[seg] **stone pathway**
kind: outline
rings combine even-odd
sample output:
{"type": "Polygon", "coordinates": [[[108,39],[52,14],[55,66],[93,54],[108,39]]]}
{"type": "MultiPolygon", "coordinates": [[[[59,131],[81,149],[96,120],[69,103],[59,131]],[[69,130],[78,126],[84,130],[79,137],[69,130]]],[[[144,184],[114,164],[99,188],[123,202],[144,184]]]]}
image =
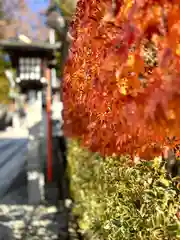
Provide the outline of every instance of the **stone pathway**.
{"type": "MultiPolygon", "coordinates": [[[[49,206],[41,205],[37,206],[21,205],[0,205],[0,240],[30,240],[52,240],[54,239],[59,240],[63,240],[67,239],[67,234],[63,230],[64,226],[63,225],[64,213],[58,213],[56,208],[53,206],[49,206]]],[[[68,240],[77,240],[79,239],[76,232],[73,221],[71,221],[69,225],[69,235],[70,235],[68,240]]]]}
{"type": "Polygon", "coordinates": [[[46,240],[54,239],[58,239],[58,234],[60,234],[60,230],[63,226],[57,221],[57,211],[54,206],[48,207],[41,205],[37,206],[19,205],[0,205],[0,230],[1,232],[0,239],[10,240],[15,239],[21,239],[26,240],[24,239],[33,240],[42,239],[46,240]]]}
{"type": "MultiPolygon", "coordinates": [[[[69,218],[69,211],[66,207],[63,211],[59,212],[57,208],[53,205],[49,204],[45,204],[42,197],[42,192],[43,182],[40,165],[40,160],[38,147],[39,143],[38,135],[39,131],[39,123],[31,127],[29,133],[28,154],[26,155],[27,163],[21,171],[20,173],[8,190],[6,194],[0,201],[0,240],[14,240],[18,239],[27,240],[51,240],[56,239],[63,240],[67,239],[67,222],[69,218]]],[[[78,239],[75,231],[73,222],[69,221],[69,230],[70,236],[68,240],[73,240],[78,239]]]]}

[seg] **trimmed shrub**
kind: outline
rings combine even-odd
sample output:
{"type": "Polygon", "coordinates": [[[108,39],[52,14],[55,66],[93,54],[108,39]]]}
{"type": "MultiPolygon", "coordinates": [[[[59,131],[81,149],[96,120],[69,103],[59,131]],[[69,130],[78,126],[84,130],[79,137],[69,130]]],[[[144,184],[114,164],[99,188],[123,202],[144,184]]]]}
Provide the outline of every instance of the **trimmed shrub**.
{"type": "Polygon", "coordinates": [[[175,186],[173,182],[166,179],[165,169],[159,158],[155,158],[154,161],[144,162],[143,161],[133,166],[128,156],[102,158],[97,154],[90,153],[86,150],[81,148],[77,142],[73,141],[69,143],[69,164],[71,176],[71,188],[76,204],[73,212],[80,216],[79,224],[87,239],[104,240],[175,240],[180,239],[180,220],[179,216],[180,204],[180,198],[179,191],[175,186]]]}
{"type": "Polygon", "coordinates": [[[5,103],[5,104],[9,102],[9,87],[10,89],[9,83],[4,73],[6,63],[4,61],[2,57],[1,51],[0,53],[0,103],[5,103]]]}

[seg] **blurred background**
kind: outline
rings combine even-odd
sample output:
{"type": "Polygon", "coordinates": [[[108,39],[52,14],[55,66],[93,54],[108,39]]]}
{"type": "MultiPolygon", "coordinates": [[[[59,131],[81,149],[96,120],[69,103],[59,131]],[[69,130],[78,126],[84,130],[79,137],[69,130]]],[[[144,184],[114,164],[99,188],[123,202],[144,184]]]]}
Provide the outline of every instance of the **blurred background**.
{"type": "MultiPolygon", "coordinates": [[[[75,10],[76,4],[76,0],[56,0],[52,1],[48,0],[38,0],[40,1],[32,0],[2,0],[0,3],[0,40],[6,40],[15,41],[19,40],[27,42],[29,41],[36,42],[40,41],[44,43],[49,41],[49,28],[46,23],[47,19],[46,13],[48,8],[51,6],[56,6],[58,13],[70,21],[75,10]]],[[[9,57],[7,53],[0,50],[0,106],[1,112],[4,112],[7,107],[12,111],[13,100],[12,102],[14,96],[18,97],[18,84],[14,84],[13,82],[15,78],[16,69],[11,66],[11,62],[9,57]],[[10,80],[7,76],[6,71],[7,69],[11,71],[11,75],[10,80]]],[[[59,69],[57,69],[57,77],[60,77],[61,74],[59,69]]],[[[58,59],[58,54],[61,54],[56,52],[59,63],[60,61],[60,56],[58,59]]],[[[59,36],[56,33],[56,40],[58,41],[59,36]]]]}
{"type": "Polygon", "coordinates": [[[66,174],[66,149],[65,138],[63,134],[63,120],[62,116],[63,104],[61,98],[61,85],[63,77],[63,68],[70,44],[72,40],[68,28],[73,16],[76,6],[76,0],[1,0],[0,3],[0,239],[34,239],[35,235],[37,239],[69,239],[69,211],[66,203],[70,200],[68,180],[66,174]],[[32,226],[34,221],[38,221],[40,225],[42,219],[39,219],[45,215],[44,219],[50,221],[47,227],[44,222],[44,235],[38,235],[37,229],[32,233],[27,226],[32,226]],[[4,223],[4,215],[9,219],[10,225],[4,223]],[[53,216],[53,221],[52,216],[46,215],[50,211],[53,216]],[[51,210],[54,205],[57,210],[51,210]],[[38,207],[38,213],[33,213],[38,207]]]}

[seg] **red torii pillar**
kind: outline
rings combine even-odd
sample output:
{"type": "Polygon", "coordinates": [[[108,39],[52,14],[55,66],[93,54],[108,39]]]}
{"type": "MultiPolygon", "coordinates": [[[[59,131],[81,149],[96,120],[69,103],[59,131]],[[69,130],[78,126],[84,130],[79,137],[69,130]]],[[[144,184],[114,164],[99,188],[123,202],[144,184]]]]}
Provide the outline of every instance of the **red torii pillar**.
{"type": "Polygon", "coordinates": [[[46,103],[47,121],[47,178],[48,182],[52,182],[53,173],[52,168],[52,129],[51,112],[52,95],[51,82],[51,70],[47,68],[46,70],[47,88],[46,103]]]}

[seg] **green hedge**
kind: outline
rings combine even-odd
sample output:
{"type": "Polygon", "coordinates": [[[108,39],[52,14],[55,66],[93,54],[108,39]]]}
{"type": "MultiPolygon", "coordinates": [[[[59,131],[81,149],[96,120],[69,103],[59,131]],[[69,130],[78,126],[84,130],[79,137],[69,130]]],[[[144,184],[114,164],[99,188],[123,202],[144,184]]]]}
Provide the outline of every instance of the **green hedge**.
{"type": "Polygon", "coordinates": [[[2,53],[0,51],[0,103],[8,103],[9,101],[9,88],[10,88],[8,80],[6,77],[4,72],[5,68],[6,65],[8,65],[4,62],[2,53]]]}
{"type": "Polygon", "coordinates": [[[74,209],[74,213],[80,216],[79,224],[87,239],[102,240],[163,240],[174,240],[180,239],[180,221],[178,220],[177,213],[180,209],[180,198],[178,190],[174,187],[172,183],[165,178],[165,173],[164,168],[159,169],[160,163],[158,159],[150,162],[143,162],[136,165],[137,166],[128,165],[129,160],[128,157],[112,158],[102,158],[96,154],[92,154],[81,148],[77,142],[73,141],[69,143],[69,153],[68,157],[71,177],[71,188],[73,196],[76,201],[76,205],[74,209]]]}

